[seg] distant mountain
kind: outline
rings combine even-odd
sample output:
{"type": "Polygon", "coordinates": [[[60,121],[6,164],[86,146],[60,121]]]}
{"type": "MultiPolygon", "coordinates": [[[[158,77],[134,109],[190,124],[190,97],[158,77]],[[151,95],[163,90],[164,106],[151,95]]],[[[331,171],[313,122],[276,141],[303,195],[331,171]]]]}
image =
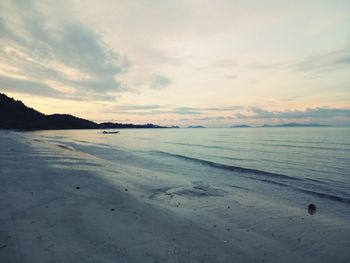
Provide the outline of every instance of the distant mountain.
{"type": "Polygon", "coordinates": [[[265,124],[262,126],[260,127],[328,127],[328,125],[324,125],[315,123],[284,123],[286,124],[281,124],[271,125],[265,124]]]}
{"type": "Polygon", "coordinates": [[[21,101],[17,101],[13,99],[8,97],[4,94],[0,93],[0,127],[4,129],[20,129],[24,127],[32,128],[45,125],[46,121],[46,117],[41,113],[31,108],[26,107],[21,101]]]}
{"type": "Polygon", "coordinates": [[[179,128],[179,126],[161,126],[149,123],[140,125],[141,124],[125,124],[119,123],[105,122],[99,124],[99,128],[104,129],[111,129],[116,128],[120,129],[125,128],[179,128]]]}
{"type": "Polygon", "coordinates": [[[0,93],[0,128],[3,129],[90,129],[97,128],[99,124],[87,120],[75,117],[71,115],[61,114],[46,115],[24,105],[21,101],[17,101],[5,95],[0,93]]]}
{"type": "Polygon", "coordinates": [[[4,94],[0,93],[0,129],[26,129],[30,130],[45,129],[97,129],[120,128],[168,128],[152,124],[140,125],[131,124],[111,123],[110,122],[98,124],[91,121],[66,114],[58,114],[46,115],[26,106],[21,102],[9,97],[4,94]]]}
{"type": "Polygon", "coordinates": [[[233,125],[235,126],[231,126],[231,128],[248,128],[252,126],[244,125],[233,125]]]}
{"type": "Polygon", "coordinates": [[[186,128],[205,128],[205,126],[201,126],[200,125],[196,126],[189,126],[186,128]]]}
{"type": "Polygon", "coordinates": [[[80,118],[67,114],[55,114],[51,115],[46,115],[49,120],[50,125],[49,128],[66,129],[94,129],[98,128],[98,124],[94,122],[84,119],[80,118]]]}

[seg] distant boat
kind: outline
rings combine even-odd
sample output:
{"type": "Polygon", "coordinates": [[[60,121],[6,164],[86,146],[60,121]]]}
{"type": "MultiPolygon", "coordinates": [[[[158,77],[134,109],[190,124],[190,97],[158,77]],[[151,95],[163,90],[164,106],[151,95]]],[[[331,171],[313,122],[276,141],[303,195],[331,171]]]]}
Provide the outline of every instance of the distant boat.
{"type": "Polygon", "coordinates": [[[120,132],[118,131],[109,131],[111,132],[107,131],[103,131],[103,134],[117,134],[120,132]]]}

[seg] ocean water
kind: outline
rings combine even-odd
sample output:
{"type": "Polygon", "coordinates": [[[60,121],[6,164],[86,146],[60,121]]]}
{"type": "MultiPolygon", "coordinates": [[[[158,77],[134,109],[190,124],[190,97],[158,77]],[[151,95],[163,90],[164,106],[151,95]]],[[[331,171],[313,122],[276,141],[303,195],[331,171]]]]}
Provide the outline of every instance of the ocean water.
{"type": "Polygon", "coordinates": [[[99,130],[41,131],[27,133],[27,136],[48,142],[67,145],[79,151],[86,152],[99,158],[126,165],[147,168],[160,171],[165,171],[169,174],[181,173],[185,177],[194,175],[205,182],[209,179],[235,182],[248,181],[252,183],[259,182],[266,186],[271,185],[279,186],[283,193],[289,192],[291,196],[303,193],[303,196],[318,197],[350,205],[350,128],[315,127],[299,128],[216,128],[194,129],[130,129],[120,130],[120,134],[104,134],[99,130]],[[212,174],[201,174],[203,167],[208,169],[204,172],[212,174]]]}

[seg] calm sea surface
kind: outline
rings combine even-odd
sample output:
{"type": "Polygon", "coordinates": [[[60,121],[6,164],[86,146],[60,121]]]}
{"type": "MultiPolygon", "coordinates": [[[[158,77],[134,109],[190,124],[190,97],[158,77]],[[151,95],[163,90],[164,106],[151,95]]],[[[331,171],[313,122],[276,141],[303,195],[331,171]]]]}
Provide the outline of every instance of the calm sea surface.
{"type": "Polygon", "coordinates": [[[164,165],[171,163],[183,168],[190,163],[192,171],[197,166],[206,166],[236,176],[240,175],[286,187],[292,191],[301,192],[344,203],[350,204],[350,128],[314,127],[316,128],[216,128],[194,129],[121,129],[119,134],[104,134],[99,130],[51,131],[44,131],[27,133],[49,142],[64,143],[82,151],[107,159],[120,158],[129,163],[134,162],[146,166],[153,166],[157,163],[164,165]]]}

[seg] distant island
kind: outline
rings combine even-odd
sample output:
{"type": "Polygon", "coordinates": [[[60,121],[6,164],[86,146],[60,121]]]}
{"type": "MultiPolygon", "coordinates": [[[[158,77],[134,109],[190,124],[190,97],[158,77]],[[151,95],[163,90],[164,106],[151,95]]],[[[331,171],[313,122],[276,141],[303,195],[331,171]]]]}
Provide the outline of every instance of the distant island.
{"type": "Polygon", "coordinates": [[[178,126],[173,126],[169,127],[152,124],[127,124],[107,122],[101,123],[100,124],[84,119],[67,114],[57,114],[47,115],[26,106],[22,102],[9,97],[2,93],[0,93],[0,129],[13,129],[36,130],[63,129],[112,129],[116,128],[120,129],[127,128],[178,128],[178,126]]]}
{"type": "Polygon", "coordinates": [[[186,128],[205,128],[205,126],[201,126],[200,125],[196,126],[189,126],[186,128]]]}
{"type": "Polygon", "coordinates": [[[257,126],[241,125],[234,125],[230,127],[232,128],[263,128],[268,127],[266,128],[284,127],[329,127],[329,125],[326,125],[314,123],[287,123],[283,124],[265,124],[261,126],[257,126]]]}
{"type": "Polygon", "coordinates": [[[233,125],[235,126],[231,126],[231,128],[249,128],[252,126],[246,125],[233,125]]]}
{"type": "Polygon", "coordinates": [[[329,127],[329,125],[326,125],[314,123],[286,123],[284,124],[279,124],[273,125],[265,124],[262,126],[260,127],[270,127],[268,128],[277,127],[329,127]]]}

